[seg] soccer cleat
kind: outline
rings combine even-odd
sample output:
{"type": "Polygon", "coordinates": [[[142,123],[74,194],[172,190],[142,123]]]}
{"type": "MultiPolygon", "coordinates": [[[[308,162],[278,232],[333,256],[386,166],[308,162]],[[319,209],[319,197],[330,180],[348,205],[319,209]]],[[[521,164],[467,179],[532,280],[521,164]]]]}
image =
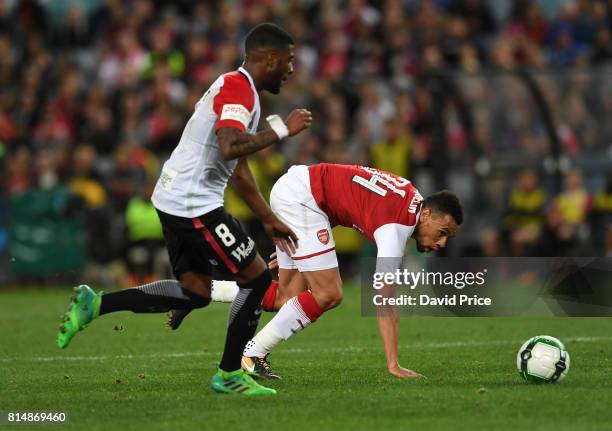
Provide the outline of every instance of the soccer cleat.
{"type": "Polygon", "coordinates": [[[172,330],[178,329],[182,322],[185,317],[195,309],[174,309],[176,310],[171,310],[167,313],[167,317],[166,326],[172,330]]]}
{"type": "Polygon", "coordinates": [[[87,327],[91,321],[99,315],[101,299],[102,293],[95,293],[88,285],[81,285],[74,288],[74,292],[72,296],[68,310],[62,317],[57,338],[57,344],[62,349],[68,346],[71,340],[77,332],[87,327]]]}
{"type": "Polygon", "coordinates": [[[226,372],[219,369],[217,373],[212,377],[211,386],[213,390],[218,393],[238,394],[249,395],[271,395],[276,394],[276,390],[263,386],[256,382],[247,374],[241,369],[231,372],[226,372]]]}
{"type": "Polygon", "coordinates": [[[264,356],[255,356],[251,357],[247,356],[243,356],[241,362],[241,366],[244,371],[248,374],[253,377],[266,379],[279,380],[282,378],[272,372],[270,364],[268,360],[268,355],[264,356]]]}

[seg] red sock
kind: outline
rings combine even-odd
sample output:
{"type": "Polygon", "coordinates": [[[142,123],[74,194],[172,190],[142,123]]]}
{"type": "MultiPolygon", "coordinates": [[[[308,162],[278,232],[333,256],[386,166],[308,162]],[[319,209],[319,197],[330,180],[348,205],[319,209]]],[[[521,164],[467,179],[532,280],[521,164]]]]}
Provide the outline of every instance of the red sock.
{"type": "Polygon", "coordinates": [[[311,322],[315,322],[321,315],[323,311],[318,304],[310,291],[305,291],[297,296],[297,300],[305,314],[311,322]]]}
{"type": "Polygon", "coordinates": [[[278,288],[278,281],[273,279],[264,295],[262,302],[262,306],[263,310],[268,312],[275,311],[274,306],[277,294],[278,288]]]}

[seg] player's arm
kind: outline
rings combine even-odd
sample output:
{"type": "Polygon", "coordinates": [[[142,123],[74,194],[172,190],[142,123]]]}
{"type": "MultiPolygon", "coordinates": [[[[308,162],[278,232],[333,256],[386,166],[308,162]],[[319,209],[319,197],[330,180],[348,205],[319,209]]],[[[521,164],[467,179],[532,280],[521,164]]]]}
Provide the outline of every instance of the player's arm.
{"type": "MultiPolygon", "coordinates": [[[[378,228],[374,233],[374,237],[377,247],[377,259],[376,272],[393,272],[400,267],[406,244],[414,228],[398,224],[387,224],[378,228]]],[[[399,377],[422,377],[418,373],[400,366],[398,355],[399,333],[399,320],[398,311],[396,306],[383,305],[378,307],[378,324],[385,354],[389,373],[399,377]]],[[[385,286],[382,294],[386,297],[393,296],[393,286],[385,286]]]]}
{"type": "Polygon", "coordinates": [[[278,115],[269,116],[267,119],[272,128],[256,133],[249,133],[238,128],[234,127],[222,127],[217,130],[217,134],[220,152],[224,160],[230,160],[249,155],[269,146],[288,136],[294,136],[311,125],[312,121],[312,115],[308,110],[302,109],[295,109],[283,123],[278,115]]]}
{"type": "Polygon", "coordinates": [[[257,185],[247,162],[246,158],[242,157],[238,162],[231,179],[232,185],[255,215],[259,219],[261,220],[268,235],[277,246],[290,255],[294,253],[297,246],[297,236],[283,223],[277,218],[263,197],[257,185]]]}
{"type": "MultiPolygon", "coordinates": [[[[387,362],[387,368],[390,373],[398,377],[421,377],[420,374],[408,369],[402,367],[399,363],[398,353],[399,331],[399,317],[396,315],[397,311],[388,309],[389,310],[379,310],[378,323],[387,362]]],[[[386,306],[380,306],[384,308],[386,306]]]]}

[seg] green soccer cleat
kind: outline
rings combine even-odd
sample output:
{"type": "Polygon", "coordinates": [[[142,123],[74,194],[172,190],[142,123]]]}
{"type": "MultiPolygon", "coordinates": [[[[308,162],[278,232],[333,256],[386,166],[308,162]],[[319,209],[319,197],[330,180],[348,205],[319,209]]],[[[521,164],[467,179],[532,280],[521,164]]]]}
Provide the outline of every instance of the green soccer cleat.
{"type": "Polygon", "coordinates": [[[265,387],[256,382],[247,374],[241,369],[231,372],[225,372],[220,369],[212,378],[211,386],[213,390],[218,393],[238,394],[249,395],[272,395],[277,393],[275,389],[265,387]]]}
{"type": "Polygon", "coordinates": [[[102,293],[95,293],[88,285],[81,285],[74,288],[74,293],[71,297],[71,301],[68,309],[62,318],[62,322],[60,323],[57,341],[59,348],[63,348],[67,347],[71,340],[77,332],[87,327],[91,321],[99,315],[100,306],[102,293]]]}

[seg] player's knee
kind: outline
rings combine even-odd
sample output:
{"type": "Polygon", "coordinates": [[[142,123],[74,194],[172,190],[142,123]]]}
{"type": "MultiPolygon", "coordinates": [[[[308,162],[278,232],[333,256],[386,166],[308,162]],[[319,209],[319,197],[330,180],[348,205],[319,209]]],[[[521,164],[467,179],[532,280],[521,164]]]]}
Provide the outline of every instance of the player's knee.
{"type": "Polygon", "coordinates": [[[209,283],[205,280],[193,274],[188,273],[182,275],[180,279],[181,287],[187,291],[188,291],[192,300],[198,303],[198,306],[202,307],[208,305],[211,300],[211,291],[209,283]]]}
{"type": "Polygon", "coordinates": [[[342,302],[343,296],[341,291],[337,292],[335,292],[329,296],[327,298],[327,302],[322,308],[327,311],[336,307],[342,302]]]}
{"type": "Polygon", "coordinates": [[[319,290],[318,294],[313,293],[314,296],[322,310],[326,311],[334,308],[338,306],[342,302],[343,296],[342,287],[340,282],[331,285],[324,289],[319,290]]]}
{"type": "Polygon", "coordinates": [[[190,300],[191,305],[195,308],[201,308],[207,306],[212,300],[211,296],[210,287],[206,283],[202,281],[194,282],[190,283],[190,288],[185,288],[184,291],[190,300]]]}
{"type": "Polygon", "coordinates": [[[204,283],[198,282],[191,282],[187,284],[181,283],[182,287],[183,287],[191,293],[198,296],[202,298],[208,299],[210,301],[211,297],[210,290],[204,283]]]}

